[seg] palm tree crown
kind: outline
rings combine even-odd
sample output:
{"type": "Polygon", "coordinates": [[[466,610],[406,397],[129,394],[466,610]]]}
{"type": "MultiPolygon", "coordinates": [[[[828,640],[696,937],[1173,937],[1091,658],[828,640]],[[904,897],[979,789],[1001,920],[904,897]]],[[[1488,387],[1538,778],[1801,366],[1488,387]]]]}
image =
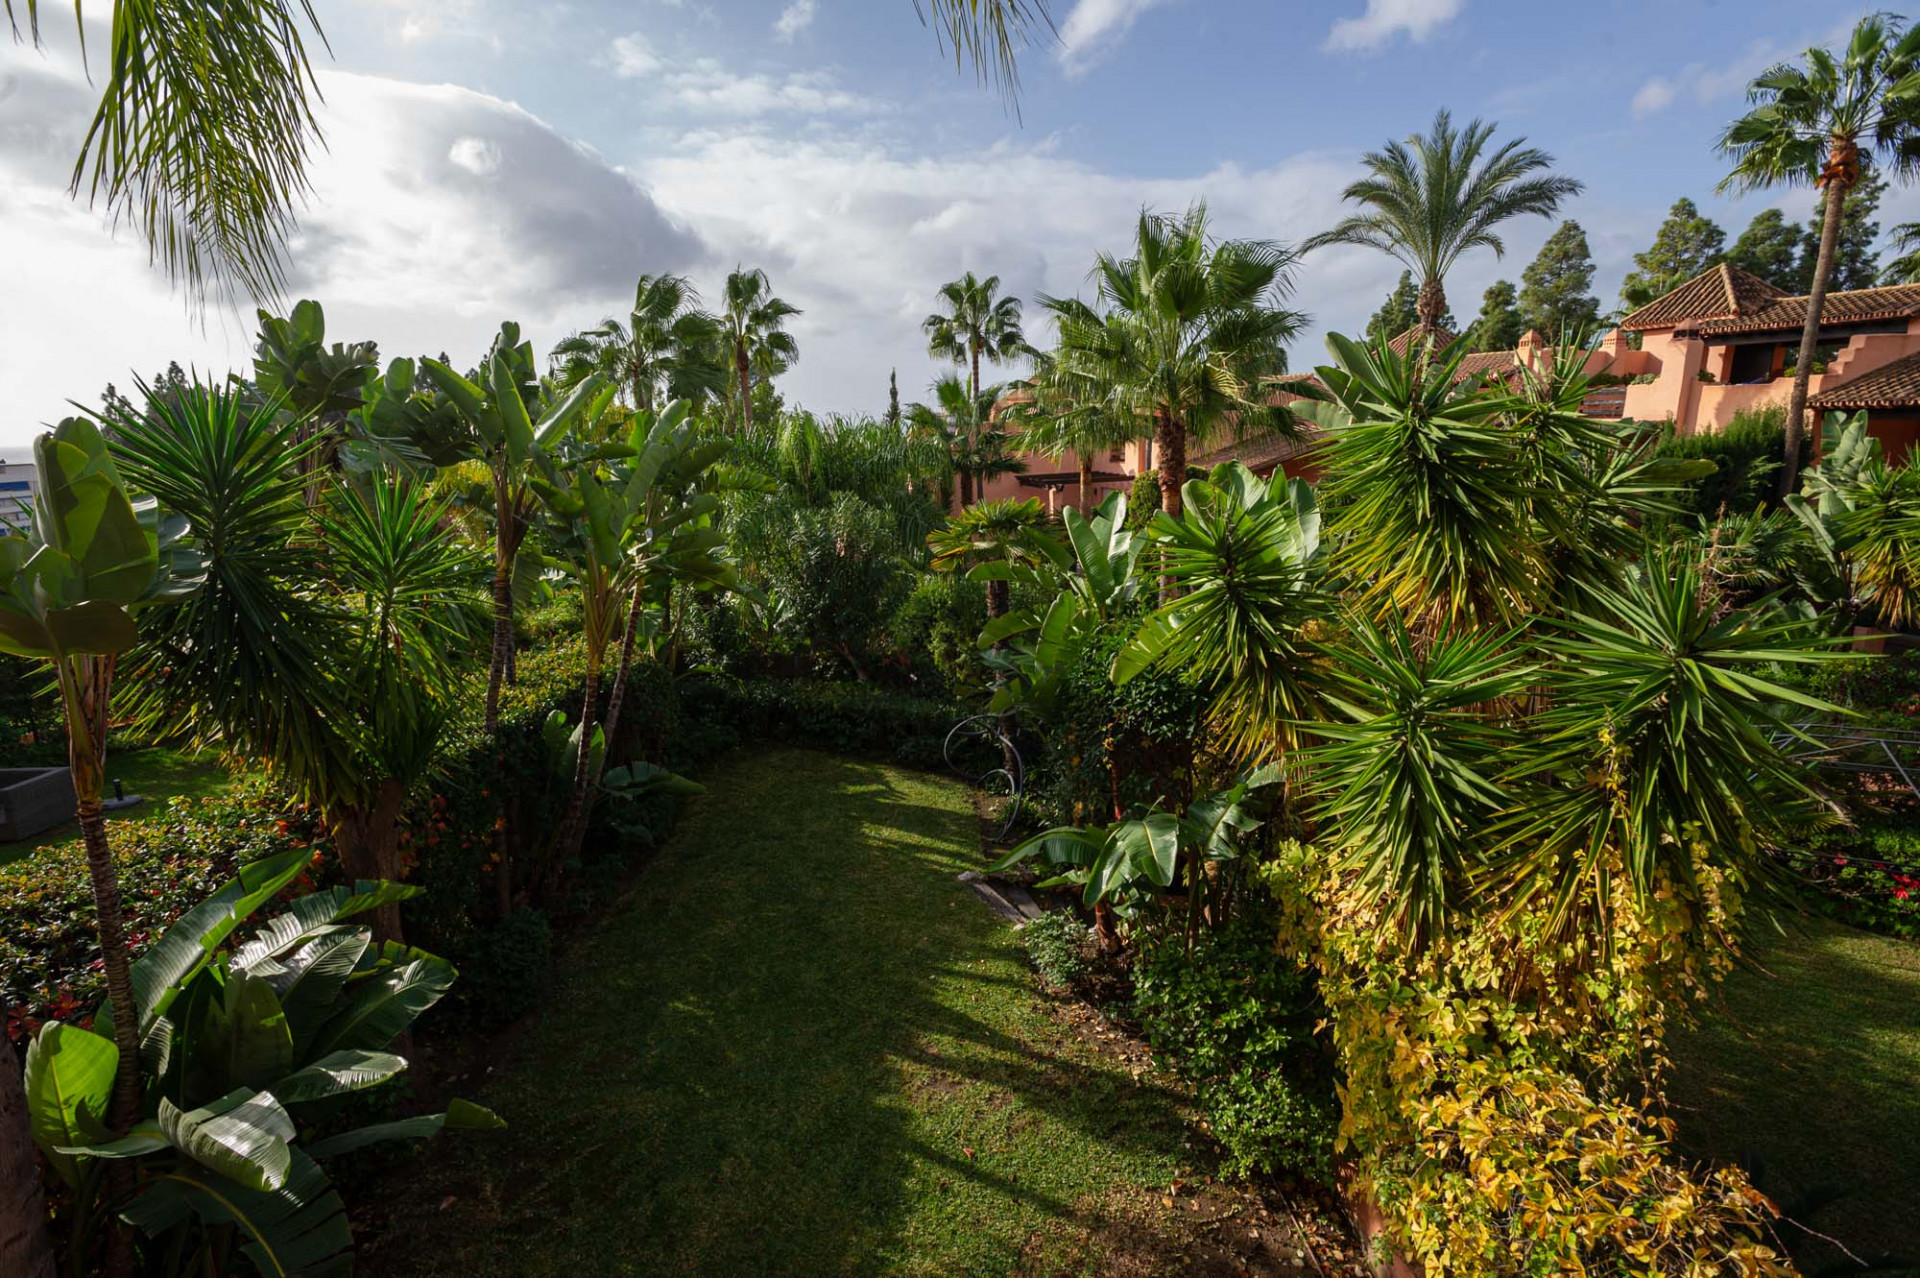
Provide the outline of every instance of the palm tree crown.
{"type": "Polygon", "coordinates": [[[741,428],[744,433],[752,430],[752,374],[772,377],[799,359],[797,341],[783,329],[785,320],[802,312],[773,293],[764,270],[748,271],[738,267],[727,276],[724,288],[724,308],[720,320],[740,396],[741,428]]]}
{"type": "Polygon", "coordinates": [[[1568,177],[1540,175],[1554,163],[1551,155],[1517,138],[1488,153],[1495,126],[1476,119],[1459,131],[1446,108],[1438,111],[1426,136],[1414,135],[1361,158],[1370,175],[1346,187],[1343,199],[1367,207],[1306,242],[1306,250],[1333,244],[1357,244],[1381,249],[1400,260],[1421,279],[1417,310],[1422,326],[1434,328],[1445,311],[1444,276],[1465,252],[1486,246],[1502,257],[1505,245],[1496,230],[1502,222],[1524,215],[1552,216],[1562,200],[1582,191],[1583,183],[1568,177]]]}
{"type": "Polygon", "coordinates": [[[969,393],[977,397],[980,392],[980,363],[983,358],[999,364],[1028,352],[1021,324],[1021,301],[1014,297],[997,297],[1000,281],[998,275],[979,279],[970,271],[938,290],[942,310],[929,314],[922,323],[932,357],[970,366],[969,393]]]}
{"type": "Polygon", "coordinates": [[[630,396],[635,411],[651,411],[662,392],[670,399],[696,399],[723,391],[728,373],[719,358],[721,329],[718,319],[700,308],[700,297],[686,277],[671,275],[642,275],[637,283],[634,306],[626,323],[610,316],[599,325],[560,341],[550,356],[562,385],[572,385],[598,372],[630,396]]]}
{"type": "Polygon", "coordinates": [[[1306,316],[1284,306],[1298,252],[1274,241],[1210,241],[1205,205],[1196,205],[1181,216],[1141,213],[1132,257],[1099,254],[1093,271],[1102,309],[1077,299],[1043,298],[1056,320],[1059,338],[1055,356],[1058,373],[1087,402],[1098,399],[1111,416],[1153,426],[1163,509],[1178,514],[1188,435],[1202,440],[1229,428],[1241,438],[1293,429],[1293,415],[1272,401],[1270,381],[1286,371],[1285,345],[1305,323],[1306,316]]]}
{"type": "Polygon", "coordinates": [[[1860,180],[1863,165],[1871,159],[1904,178],[1920,167],[1920,28],[1901,32],[1898,18],[1872,14],[1856,24],[1844,54],[1838,59],[1826,48],[1808,48],[1804,66],[1775,65],[1753,81],[1747,91],[1753,109],[1727,127],[1718,144],[1734,165],[1720,186],[1744,191],[1810,183],[1823,191],[1822,229],[1789,405],[1783,468],[1778,477],[1780,495],[1791,492],[1796,481],[1810,375],[1847,194],[1860,180]]]}

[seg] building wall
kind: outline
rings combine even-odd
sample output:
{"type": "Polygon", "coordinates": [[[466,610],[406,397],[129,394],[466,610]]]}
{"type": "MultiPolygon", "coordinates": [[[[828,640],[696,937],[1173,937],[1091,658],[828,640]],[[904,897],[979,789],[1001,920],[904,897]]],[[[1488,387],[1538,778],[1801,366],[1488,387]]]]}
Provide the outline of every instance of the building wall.
{"type": "Polygon", "coordinates": [[[31,499],[37,481],[35,469],[31,464],[0,462],[0,525],[23,532],[29,524],[31,499]]]}

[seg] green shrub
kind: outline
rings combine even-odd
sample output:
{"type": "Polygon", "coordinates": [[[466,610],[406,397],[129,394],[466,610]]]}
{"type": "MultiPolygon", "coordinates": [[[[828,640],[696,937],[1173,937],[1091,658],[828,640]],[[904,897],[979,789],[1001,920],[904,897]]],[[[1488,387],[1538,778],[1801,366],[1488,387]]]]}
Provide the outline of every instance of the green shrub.
{"type": "Polygon", "coordinates": [[[1132,629],[1125,620],[1091,643],[1064,680],[1055,710],[1037,730],[1040,748],[1028,758],[1029,790],[1037,818],[1056,823],[1079,824],[1109,820],[1116,798],[1123,809],[1154,804],[1184,807],[1201,743],[1209,695],[1197,681],[1177,672],[1155,671],[1116,688],[1109,673],[1113,657],[1132,629]]]}
{"type": "MultiPolygon", "coordinates": [[[[1710,459],[1718,466],[1716,473],[1696,482],[1690,492],[1677,498],[1680,506],[1710,520],[1724,507],[1730,513],[1748,513],[1763,504],[1773,505],[1776,479],[1785,444],[1784,408],[1775,407],[1740,412],[1724,432],[1667,437],[1655,448],[1657,457],[1682,460],[1710,459]]],[[[1811,461],[1811,439],[1802,452],[1802,465],[1811,461]]]]}
{"type": "Polygon", "coordinates": [[[886,690],[872,685],[818,680],[741,680],[722,676],[694,675],[680,681],[681,717],[703,726],[707,744],[718,738],[748,742],[777,741],[896,761],[931,770],[942,767],[942,747],[948,731],[967,713],[949,702],[886,690]]]}
{"type": "Polygon", "coordinates": [[[565,641],[582,633],[584,618],[582,598],[576,589],[555,591],[551,598],[535,607],[514,610],[514,623],[517,642],[522,646],[536,646],[565,641]]]}
{"type": "Polygon", "coordinates": [[[1091,970],[1090,953],[1094,940],[1093,930],[1067,909],[1054,909],[1026,924],[1021,931],[1022,942],[1036,970],[1046,984],[1060,990],[1074,990],[1091,970]]]}
{"type": "Polygon", "coordinates": [[[978,654],[978,637],[986,622],[985,584],[968,581],[961,574],[921,573],[889,623],[891,640],[909,682],[930,695],[951,696],[964,689],[981,687],[985,673],[978,654]]]}
{"type": "Polygon", "coordinates": [[[1228,1169],[1243,1176],[1288,1170],[1326,1177],[1339,1113],[1329,1068],[1312,1032],[1321,1011],[1312,975],[1275,950],[1273,921],[1256,915],[1245,915],[1197,940],[1190,953],[1180,936],[1158,936],[1142,947],[1135,964],[1135,1012],[1152,1047],[1193,1085],[1214,1136],[1223,1148],[1228,1169]]]}
{"type": "Polygon", "coordinates": [[[1863,929],[1911,939],[1920,939],[1920,829],[1911,818],[1880,817],[1863,820],[1859,828],[1821,831],[1811,838],[1807,858],[1794,860],[1795,867],[1804,871],[1812,884],[1811,903],[1816,911],[1863,929]]]}
{"type": "Polygon", "coordinates": [[[480,938],[467,962],[461,965],[462,979],[455,988],[455,998],[475,1023],[500,1026],[534,1009],[548,984],[552,959],[552,929],[544,913],[529,907],[520,907],[480,938]]]}

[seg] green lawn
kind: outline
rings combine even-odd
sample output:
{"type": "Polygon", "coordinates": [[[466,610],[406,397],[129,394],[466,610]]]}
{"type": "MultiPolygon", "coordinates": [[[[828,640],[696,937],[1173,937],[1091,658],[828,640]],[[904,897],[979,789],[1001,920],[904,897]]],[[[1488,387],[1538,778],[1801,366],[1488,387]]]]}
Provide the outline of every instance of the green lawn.
{"type": "Polygon", "coordinates": [[[546,1008],[496,1049],[492,1077],[467,1086],[511,1123],[508,1131],[441,1142],[404,1170],[405,1191],[363,1259],[369,1271],[395,1275],[521,1276],[611,1274],[968,1275],[1186,1271],[1170,1257],[1142,1258],[1143,1236],[1156,1233],[1157,1191],[1193,1165],[1183,1102],[1077,1038],[1035,993],[1016,938],[954,876],[980,863],[976,820],[963,787],[922,773],[785,750],[720,769],[636,890],[566,954],[546,1008]]]}
{"type": "MultiPolygon", "coordinates": [[[[1757,955],[1763,971],[1739,971],[1727,982],[1725,1008],[1676,1042],[1675,1100],[1684,1144],[1697,1154],[1758,1163],[1761,1186],[1783,1203],[1825,1191],[1845,1192],[1810,1216],[1811,1225],[1862,1255],[1894,1251],[1920,1269],[1920,946],[1817,919],[1757,955]]],[[[1827,1244],[1810,1241],[1801,1261],[1809,1274],[1843,1258],[1827,1244]]]]}
{"type": "MultiPolygon", "coordinates": [[[[109,823],[145,819],[166,813],[168,799],[179,797],[206,797],[223,791],[230,783],[230,775],[211,753],[194,754],[161,747],[111,750],[106,770],[107,792],[110,798],[114,780],[120,780],[127,795],[141,794],[146,801],[119,813],[109,814],[109,823]]],[[[39,847],[62,844],[79,839],[78,826],[70,821],[24,841],[0,843],[0,865],[19,858],[39,847]]]]}

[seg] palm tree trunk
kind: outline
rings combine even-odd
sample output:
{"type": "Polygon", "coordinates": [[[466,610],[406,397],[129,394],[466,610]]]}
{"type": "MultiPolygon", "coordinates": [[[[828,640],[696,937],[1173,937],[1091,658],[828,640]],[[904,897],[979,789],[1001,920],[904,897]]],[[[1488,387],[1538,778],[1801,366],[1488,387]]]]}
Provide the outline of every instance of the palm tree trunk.
{"type": "MultiPolygon", "coordinates": [[[[1161,492],[1161,509],[1177,519],[1182,511],[1181,489],[1186,469],[1184,431],[1179,422],[1169,413],[1162,411],[1154,415],[1154,436],[1159,463],[1158,481],[1161,492]]],[[[1161,577],[1161,597],[1163,603],[1171,602],[1175,594],[1175,581],[1169,574],[1161,577]]]]}
{"type": "Polygon", "coordinates": [[[1437,329],[1441,318],[1446,310],[1446,299],[1442,280],[1437,276],[1427,276],[1422,282],[1416,298],[1416,312],[1419,323],[1427,329],[1437,329]]]}
{"type": "Polygon", "coordinates": [[[751,408],[751,389],[748,359],[744,341],[736,341],[735,346],[735,365],[740,389],[742,434],[751,434],[752,429],[751,408]]]}
{"type": "Polygon", "coordinates": [[[492,585],[493,629],[485,709],[485,731],[494,751],[491,788],[497,807],[494,825],[494,863],[496,907],[502,920],[511,913],[513,889],[505,787],[506,757],[504,743],[499,736],[499,694],[513,655],[512,608],[512,577],[516,547],[511,496],[502,462],[496,462],[495,476],[496,522],[495,566],[492,585]]]}
{"type": "MultiPolygon", "coordinates": [[[[643,591],[639,582],[633,589],[617,670],[610,689],[607,709],[602,729],[608,755],[615,749],[623,702],[643,609],[643,591]]],[[[581,848],[596,796],[599,777],[597,773],[589,778],[579,819],[568,831],[567,857],[577,855],[581,848]]],[[[590,742],[591,732],[583,731],[583,742],[590,742]]],[[[583,758],[591,752],[583,750],[583,758]]]]}
{"type": "MultiPolygon", "coordinates": [[[[131,980],[121,896],[105,828],[102,801],[110,695],[115,659],[109,656],[85,656],[55,661],[65,706],[69,736],[69,762],[96,916],[115,1043],[119,1053],[112,1096],[110,1122],[115,1134],[124,1134],[138,1121],[140,1108],[138,1013],[131,980]]],[[[124,1278],[132,1272],[133,1256],[131,1230],[116,1218],[110,1229],[107,1263],[108,1278],[124,1278]]],[[[134,1187],[133,1164],[127,1159],[110,1160],[108,1171],[109,1196],[116,1207],[130,1197],[134,1187]]]]}
{"type": "Polygon", "coordinates": [[[960,505],[963,510],[973,505],[973,478],[970,469],[962,467],[959,474],[960,484],[960,505]]]}
{"type": "Polygon", "coordinates": [[[0,1273],[27,1278],[54,1278],[55,1269],[41,1184],[35,1164],[22,1076],[9,1049],[0,1048],[0,1273]]]}
{"type": "MultiPolygon", "coordinates": [[[[1837,247],[1848,184],[1842,176],[1825,182],[1825,204],[1820,241],[1787,414],[1784,454],[1776,495],[1782,500],[1797,487],[1799,460],[1806,433],[1805,418],[1811,372],[1817,346],[1819,330],[1837,247]]],[[[1843,169],[1843,149],[1852,147],[1837,140],[1833,146],[1828,173],[1843,169]]]]}
{"type": "Polygon", "coordinates": [[[1091,513],[1092,462],[1090,455],[1084,452],[1076,452],[1076,457],[1078,472],[1078,497],[1080,514],[1085,517],[1091,513]]]}
{"type": "MultiPolygon", "coordinates": [[[[971,368],[970,377],[970,405],[977,406],[980,392],[980,368],[981,350],[978,340],[970,340],[969,347],[971,368]]],[[[977,412],[977,407],[970,408],[970,412],[977,412]]]]}

